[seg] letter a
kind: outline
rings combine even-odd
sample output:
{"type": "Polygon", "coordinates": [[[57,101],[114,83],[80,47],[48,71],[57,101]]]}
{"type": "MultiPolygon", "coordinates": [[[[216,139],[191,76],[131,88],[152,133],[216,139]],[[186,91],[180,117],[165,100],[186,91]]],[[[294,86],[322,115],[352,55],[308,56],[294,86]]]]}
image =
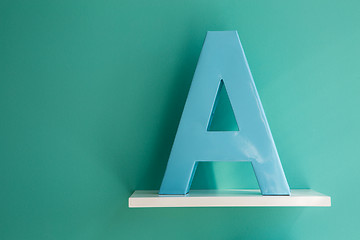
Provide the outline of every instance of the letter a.
{"type": "Polygon", "coordinates": [[[211,31],[207,34],[188,95],[172,148],[159,194],[188,194],[198,162],[203,161],[251,161],[262,195],[290,195],[290,191],[267,120],[259,97],[242,47],[236,31],[211,31]],[[208,131],[208,126],[211,122],[218,92],[221,86],[225,84],[238,127],[238,131],[208,131]]]}

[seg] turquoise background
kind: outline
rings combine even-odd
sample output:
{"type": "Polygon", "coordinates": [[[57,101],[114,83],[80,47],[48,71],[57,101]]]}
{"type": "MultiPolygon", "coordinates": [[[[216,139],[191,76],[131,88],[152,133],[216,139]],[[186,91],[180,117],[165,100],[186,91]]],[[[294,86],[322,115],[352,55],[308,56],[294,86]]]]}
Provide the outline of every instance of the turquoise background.
{"type": "MultiPolygon", "coordinates": [[[[0,239],[215,239],[359,239],[359,169],[360,115],[359,110],[360,94],[359,48],[360,36],[360,1],[327,1],[323,0],[281,1],[185,0],[123,1],[11,1],[1,0],[0,8],[0,239]],[[200,208],[128,209],[127,204],[128,198],[135,189],[159,189],[171,147],[201,49],[207,30],[237,30],[239,34],[275,140],[289,184],[291,188],[311,188],[332,196],[332,208],[200,208]]],[[[218,163],[214,165],[201,164],[194,180],[193,188],[253,188],[258,186],[248,163],[218,163]]]]}

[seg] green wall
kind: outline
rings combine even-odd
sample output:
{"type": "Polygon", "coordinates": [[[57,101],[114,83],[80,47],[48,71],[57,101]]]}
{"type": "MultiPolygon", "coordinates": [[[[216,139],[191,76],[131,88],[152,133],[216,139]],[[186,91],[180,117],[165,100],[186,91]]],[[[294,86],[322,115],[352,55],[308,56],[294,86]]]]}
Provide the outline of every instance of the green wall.
{"type": "MultiPolygon", "coordinates": [[[[0,0],[0,239],[8,240],[17,239],[215,239],[359,239],[360,233],[358,218],[360,212],[359,171],[360,115],[359,111],[360,95],[359,47],[360,37],[360,2],[353,1],[304,0],[300,1],[202,0],[167,1],[163,0],[145,1],[117,0],[107,1],[13,1],[0,0]],[[204,39],[207,30],[237,30],[241,39],[291,188],[311,188],[332,196],[332,208],[204,208],[128,209],[127,204],[128,198],[135,189],[159,189],[173,140],[204,39]]],[[[221,163],[213,165],[202,163],[195,177],[193,188],[208,188],[257,187],[251,167],[244,163],[221,163]]]]}

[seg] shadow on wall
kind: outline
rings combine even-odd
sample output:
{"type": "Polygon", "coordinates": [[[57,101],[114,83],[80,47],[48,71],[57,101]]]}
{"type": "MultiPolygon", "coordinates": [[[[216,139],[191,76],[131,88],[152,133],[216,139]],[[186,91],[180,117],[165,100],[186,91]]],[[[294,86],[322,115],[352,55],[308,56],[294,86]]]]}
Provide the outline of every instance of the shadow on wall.
{"type": "Polygon", "coordinates": [[[143,178],[138,180],[137,185],[139,189],[155,188],[159,190],[165,170],[177,129],[185,103],[200,52],[201,48],[195,36],[189,30],[189,34],[186,38],[186,43],[182,48],[181,60],[179,62],[180,66],[177,67],[178,71],[172,82],[171,90],[169,90],[165,108],[162,112],[162,116],[159,116],[159,119],[161,128],[158,129],[158,136],[156,136],[157,142],[154,143],[153,148],[153,154],[149,157],[147,169],[146,173],[143,178]],[[151,183],[148,182],[151,178],[151,183]]]}

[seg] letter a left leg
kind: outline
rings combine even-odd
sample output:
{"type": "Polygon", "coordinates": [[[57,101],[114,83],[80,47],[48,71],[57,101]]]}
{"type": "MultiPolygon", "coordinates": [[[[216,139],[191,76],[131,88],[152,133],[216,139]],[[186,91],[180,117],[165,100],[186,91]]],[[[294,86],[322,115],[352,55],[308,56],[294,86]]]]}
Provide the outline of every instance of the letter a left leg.
{"type": "Polygon", "coordinates": [[[191,182],[196,169],[197,164],[194,160],[193,162],[187,161],[184,163],[183,159],[178,159],[174,158],[169,162],[167,167],[165,173],[160,189],[159,194],[168,195],[166,194],[180,195],[184,195],[188,193],[190,189],[191,182]]]}

